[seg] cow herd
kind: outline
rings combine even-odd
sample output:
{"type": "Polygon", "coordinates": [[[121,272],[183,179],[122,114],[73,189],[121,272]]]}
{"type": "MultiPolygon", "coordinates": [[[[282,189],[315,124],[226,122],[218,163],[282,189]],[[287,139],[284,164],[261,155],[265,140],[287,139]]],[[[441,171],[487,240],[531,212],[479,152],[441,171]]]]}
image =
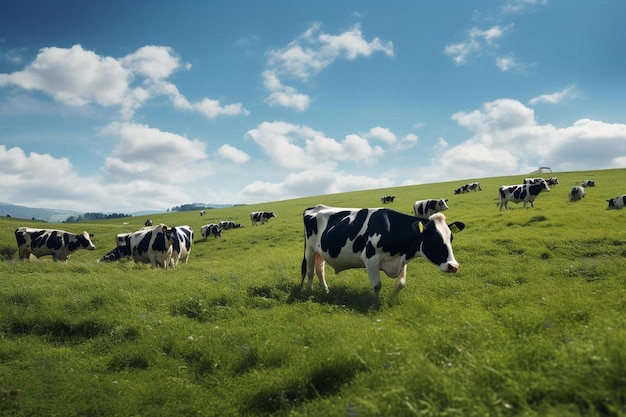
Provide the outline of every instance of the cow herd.
{"type": "MultiPolygon", "coordinates": [[[[302,284],[307,277],[310,290],[316,274],[324,291],[328,292],[324,270],[326,263],[337,272],[354,268],[365,268],[377,301],[381,287],[380,270],[396,280],[396,293],[405,286],[407,263],[417,257],[424,257],[443,272],[454,273],[460,268],[452,250],[453,235],[463,230],[466,224],[456,221],[448,224],[442,212],[448,209],[447,198],[418,200],[413,205],[413,215],[385,208],[345,208],[320,205],[308,208],[303,213],[304,237],[304,252],[301,270],[302,284]]],[[[188,225],[171,227],[164,224],[153,225],[149,219],[139,231],[116,234],[115,247],[99,260],[109,262],[127,258],[137,263],[149,263],[154,268],[176,268],[181,261],[187,264],[193,244],[194,232],[188,225]]],[[[66,261],[78,249],[96,250],[89,233],[74,234],[61,230],[20,227],[14,231],[20,259],[50,255],[54,261],[66,261]]],[[[557,179],[526,178],[523,184],[499,186],[499,209],[508,209],[508,202],[530,204],[532,208],[537,197],[559,183],[557,179]]],[[[218,222],[201,226],[202,239],[221,237],[222,231],[243,227],[240,223],[227,220],[218,222]]],[[[595,186],[594,180],[586,180],[570,189],[569,201],[578,201],[585,197],[585,188],[595,186]]],[[[275,212],[254,211],[250,213],[251,225],[263,224],[276,217],[275,212]]],[[[478,181],[454,189],[454,195],[482,190],[478,181]]],[[[621,209],[626,206],[626,194],[607,200],[609,208],[621,209]]],[[[395,196],[386,195],[381,198],[382,203],[393,203],[395,196]]]]}
{"type": "MultiPolygon", "coordinates": [[[[194,233],[191,227],[186,225],[169,228],[164,224],[153,226],[152,219],[147,219],[142,228],[137,231],[117,234],[115,238],[115,248],[101,257],[98,261],[111,262],[126,258],[132,259],[137,263],[149,263],[154,268],[175,268],[182,261],[187,264],[193,243],[194,233]]],[[[95,250],[95,246],[91,240],[93,235],[86,232],[79,234],[73,234],[62,230],[52,229],[40,229],[21,227],[15,230],[19,260],[29,259],[31,254],[37,258],[44,256],[51,256],[54,261],[67,261],[75,251],[80,249],[95,250]]],[[[244,227],[239,223],[225,220],[215,224],[208,224],[201,227],[202,236],[205,240],[210,236],[221,237],[222,230],[226,230],[244,227]]],[[[201,216],[207,213],[202,209],[201,216]]]]}

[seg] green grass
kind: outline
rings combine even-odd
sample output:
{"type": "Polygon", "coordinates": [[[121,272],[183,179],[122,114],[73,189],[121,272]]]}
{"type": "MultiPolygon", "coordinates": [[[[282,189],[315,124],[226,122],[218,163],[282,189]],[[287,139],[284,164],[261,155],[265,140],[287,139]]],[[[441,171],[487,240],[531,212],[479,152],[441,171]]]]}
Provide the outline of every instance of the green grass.
{"type": "Polygon", "coordinates": [[[96,251],[77,251],[68,262],[53,263],[50,258],[19,262],[13,231],[20,226],[51,226],[28,220],[0,218],[0,415],[18,416],[470,416],[626,416],[626,210],[607,210],[605,200],[626,192],[626,169],[588,172],[555,173],[561,184],[537,198],[534,210],[510,203],[510,211],[498,211],[498,185],[520,183],[524,176],[480,179],[482,192],[454,196],[452,190],[466,181],[346,193],[206,211],[204,218],[195,212],[153,214],[154,224],[191,225],[197,234],[189,262],[173,270],[156,270],[135,262],[99,263],[97,259],[114,247],[115,234],[139,229],[147,217],[53,226],[74,232],[93,232],[96,251]],[[394,281],[383,276],[380,307],[371,311],[372,291],[364,270],[326,271],[330,294],[323,294],[316,280],[313,294],[300,287],[300,267],[303,251],[302,210],[318,203],[349,207],[376,207],[384,193],[397,195],[390,207],[409,214],[416,199],[448,197],[447,219],[466,222],[466,229],[454,237],[454,250],[461,267],[456,275],[443,274],[422,258],[409,263],[406,288],[393,297],[394,281]],[[242,222],[245,228],[225,231],[222,238],[202,240],[199,235],[201,225],[222,220],[242,222]],[[570,203],[566,197],[570,187],[588,177],[597,181],[581,202],[570,203]],[[279,216],[263,226],[250,226],[249,211],[274,210],[279,216]]]}

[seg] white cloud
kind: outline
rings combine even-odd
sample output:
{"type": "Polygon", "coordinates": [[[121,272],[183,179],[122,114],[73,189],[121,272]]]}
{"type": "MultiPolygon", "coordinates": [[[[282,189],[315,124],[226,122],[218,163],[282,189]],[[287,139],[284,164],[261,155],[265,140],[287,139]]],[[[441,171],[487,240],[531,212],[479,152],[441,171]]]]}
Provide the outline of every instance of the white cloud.
{"type": "Polygon", "coordinates": [[[322,165],[332,167],[339,161],[349,161],[357,163],[372,164],[385,153],[381,146],[372,146],[367,139],[358,135],[350,134],[342,142],[326,137],[323,133],[306,126],[300,126],[284,122],[264,122],[254,129],[249,130],[245,135],[257,144],[275,165],[285,168],[296,169],[294,168],[305,169],[322,165]]]}
{"type": "Polygon", "coordinates": [[[230,116],[250,114],[240,103],[222,105],[219,101],[205,98],[196,103],[190,103],[179,92],[176,86],[166,80],[178,71],[190,69],[190,65],[181,63],[180,59],[171,48],[160,46],[145,46],[126,56],[118,59],[99,55],[92,51],[86,50],[80,45],[75,45],[70,48],[49,47],[41,49],[35,59],[22,70],[8,74],[0,74],[0,87],[15,86],[25,90],[42,92],[52,97],[55,101],[70,106],[86,106],[91,104],[106,107],[117,107],[125,120],[131,119],[135,113],[146,101],[159,95],[165,95],[170,97],[175,107],[198,112],[209,119],[224,115],[230,116]]]}
{"type": "Polygon", "coordinates": [[[324,69],[339,59],[354,60],[360,57],[367,57],[377,52],[382,52],[389,56],[394,56],[393,44],[376,38],[369,42],[365,40],[358,24],[338,35],[331,35],[321,32],[319,24],[315,23],[308,28],[301,36],[290,42],[285,47],[268,51],[267,70],[263,72],[264,84],[270,95],[266,101],[271,105],[294,108],[301,111],[309,107],[310,101],[309,96],[301,93],[293,86],[284,84],[283,79],[305,82],[316,76],[324,69]]]}
{"type": "Polygon", "coordinates": [[[102,130],[103,135],[112,137],[120,141],[105,161],[105,174],[117,180],[142,179],[172,185],[179,184],[182,179],[187,181],[202,176],[206,176],[209,171],[206,163],[205,144],[198,140],[191,140],[179,135],[163,131],[143,125],[130,123],[112,123],[102,130]]]}
{"type": "Polygon", "coordinates": [[[461,65],[466,64],[471,57],[482,54],[485,50],[490,51],[498,47],[497,41],[513,28],[513,23],[503,27],[496,25],[484,30],[474,27],[468,32],[466,40],[458,43],[446,45],[444,48],[444,53],[452,58],[457,65],[461,65]]]}
{"type": "Polygon", "coordinates": [[[544,5],[548,3],[548,0],[511,0],[506,2],[502,8],[504,13],[519,13],[533,7],[537,5],[544,5]]]}
{"type": "Polygon", "coordinates": [[[555,171],[562,171],[626,167],[626,125],[617,123],[611,124],[600,121],[585,119],[579,120],[569,127],[557,128],[551,125],[541,125],[537,123],[532,109],[526,107],[518,101],[510,99],[502,99],[485,103],[481,109],[455,113],[452,117],[459,125],[466,128],[470,133],[469,139],[455,146],[436,146],[436,155],[431,161],[430,165],[419,170],[418,177],[424,182],[433,182],[456,178],[486,177],[527,173],[541,166],[549,166],[555,171]]]}
{"type": "Polygon", "coordinates": [[[562,103],[568,99],[577,97],[576,85],[570,85],[561,91],[549,94],[544,94],[531,99],[528,104],[535,105],[540,103],[557,104],[562,103]]]}
{"type": "Polygon", "coordinates": [[[226,160],[233,162],[237,164],[242,164],[247,162],[250,160],[250,156],[244,152],[228,144],[224,144],[218,149],[217,154],[220,157],[226,160]]]}
{"type": "Polygon", "coordinates": [[[387,128],[378,127],[374,127],[367,132],[364,136],[369,139],[375,139],[380,140],[390,145],[396,143],[397,139],[395,135],[387,128]]]}

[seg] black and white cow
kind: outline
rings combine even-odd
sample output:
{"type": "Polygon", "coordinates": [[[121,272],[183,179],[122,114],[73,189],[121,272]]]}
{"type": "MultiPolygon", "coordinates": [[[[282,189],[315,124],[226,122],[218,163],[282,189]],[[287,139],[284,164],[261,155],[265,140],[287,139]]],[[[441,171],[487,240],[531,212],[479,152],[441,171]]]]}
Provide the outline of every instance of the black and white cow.
{"type": "Polygon", "coordinates": [[[625,207],[626,205],[626,194],[610,199],[606,200],[608,203],[608,209],[621,209],[625,207]]]}
{"type": "Polygon", "coordinates": [[[207,224],[202,226],[201,229],[201,234],[204,240],[205,240],[210,236],[214,236],[215,238],[220,237],[221,237],[221,233],[222,229],[221,228],[218,224],[212,223],[211,224],[207,224]]]}
{"type": "Polygon", "coordinates": [[[582,187],[594,187],[596,185],[594,180],[584,180],[582,183],[582,187]]]}
{"type": "Polygon", "coordinates": [[[153,221],[151,219],[147,219],[144,224],[145,227],[149,227],[153,226],[153,221]]]}
{"type": "Polygon", "coordinates": [[[79,234],[73,234],[62,230],[50,229],[42,229],[23,227],[14,230],[18,248],[19,259],[29,259],[31,254],[37,257],[51,255],[54,261],[65,261],[76,251],[80,249],[95,250],[95,246],[90,239],[93,235],[86,232],[79,234]]]}
{"type": "Polygon", "coordinates": [[[391,203],[393,203],[395,198],[395,196],[391,195],[386,195],[381,197],[382,204],[391,203]]]}
{"type": "Polygon", "coordinates": [[[204,216],[206,214],[206,210],[201,210],[200,212],[200,216],[204,216]]]}
{"type": "Polygon", "coordinates": [[[568,195],[569,201],[571,202],[578,201],[585,197],[585,189],[581,186],[575,186],[573,187],[572,187],[568,195]]]}
{"type": "Polygon", "coordinates": [[[547,182],[549,186],[551,186],[558,185],[559,183],[558,179],[555,177],[553,177],[549,179],[548,178],[547,182]]]}
{"type": "Polygon", "coordinates": [[[446,210],[450,207],[446,204],[448,200],[442,198],[438,200],[433,199],[419,200],[414,203],[413,208],[416,217],[427,218],[432,214],[446,210]]]}
{"type": "Polygon", "coordinates": [[[175,232],[173,236],[172,249],[172,254],[170,260],[170,264],[172,268],[176,267],[180,261],[184,260],[187,265],[193,243],[194,232],[191,227],[185,225],[183,226],[177,226],[174,228],[175,232]]]}
{"type": "Polygon", "coordinates": [[[523,182],[523,184],[538,184],[542,182],[543,181],[547,181],[543,178],[539,177],[535,178],[525,178],[523,182]]]}
{"type": "Polygon", "coordinates": [[[504,208],[508,209],[508,202],[511,201],[515,203],[523,202],[524,209],[529,202],[534,209],[534,202],[538,195],[543,191],[549,192],[550,189],[545,180],[537,184],[527,184],[507,186],[500,186],[499,191],[500,201],[499,205],[500,211],[504,208]]]}
{"type": "Polygon", "coordinates": [[[442,213],[435,214],[428,219],[422,219],[386,208],[342,208],[319,205],[305,210],[303,214],[305,247],[301,270],[302,274],[302,284],[307,276],[309,290],[312,290],[314,273],[326,293],[330,292],[325,280],[324,268],[326,263],[333,267],[336,273],[352,268],[365,268],[377,301],[381,287],[380,271],[384,271],[389,277],[397,278],[396,293],[405,286],[407,262],[419,256],[424,257],[437,266],[443,272],[455,272],[460,268],[452,250],[452,231],[459,232],[466,226],[458,221],[448,226],[442,213]]]}
{"type": "Polygon", "coordinates": [[[236,223],[232,221],[220,221],[219,225],[222,230],[228,230],[236,228],[240,228],[244,226],[243,225],[239,223],[236,223]]]}
{"type": "Polygon", "coordinates": [[[149,229],[143,229],[139,231],[127,234],[124,239],[124,244],[118,246],[103,256],[100,261],[115,261],[125,257],[132,257],[136,263],[150,263],[153,268],[159,267],[163,268],[167,268],[171,261],[174,240],[177,233],[176,228],[169,229],[165,224],[161,224],[149,229]]]}
{"type": "Polygon", "coordinates": [[[250,216],[252,224],[253,225],[257,225],[260,221],[261,225],[269,221],[269,219],[273,217],[277,217],[275,213],[272,211],[273,212],[258,211],[254,211],[250,213],[250,216]]]}
{"type": "Polygon", "coordinates": [[[482,191],[479,182],[473,182],[471,183],[465,184],[462,186],[454,190],[454,194],[460,194],[472,191],[476,192],[477,191],[482,191]]]}

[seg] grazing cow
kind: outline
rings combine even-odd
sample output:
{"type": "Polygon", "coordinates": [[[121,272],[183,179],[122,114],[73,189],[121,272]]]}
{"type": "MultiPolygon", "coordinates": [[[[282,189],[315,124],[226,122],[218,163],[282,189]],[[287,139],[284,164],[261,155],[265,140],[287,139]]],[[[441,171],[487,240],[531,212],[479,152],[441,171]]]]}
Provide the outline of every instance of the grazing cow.
{"type": "Polygon", "coordinates": [[[201,210],[200,212],[200,216],[204,216],[206,214],[206,210],[201,210]]]}
{"type": "Polygon", "coordinates": [[[548,178],[547,182],[549,186],[551,186],[558,185],[559,183],[558,179],[555,177],[553,177],[549,179],[548,178]]]}
{"type": "Polygon", "coordinates": [[[538,184],[542,182],[543,181],[547,181],[543,178],[537,177],[539,178],[525,178],[523,182],[525,184],[538,184]]]}
{"type": "Polygon", "coordinates": [[[534,209],[534,202],[540,192],[545,191],[549,192],[550,189],[545,180],[537,184],[529,184],[506,186],[501,186],[499,189],[500,201],[499,205],[500,211],[504,208],[508,209],[508,202],[511,201],[515,203],[524,202],[524,209],[529,202],[534,209]]]}
{"type": "Polygon", "coordinates": [[[569,201],[571,202],[578,201],[585,197],[585,189],[581,186],[575,186],[573,187],[572,187],[568,195],[569,201]]]}
{"type": "Polygon", "coordinates": [[[303,284],[305,275],[308,279],[308,289],[312,290],[314,272],[325,292],[329,292],[325,279],[324,267],[326,262],[333,267],[336,273],[352,268],[366,268],[377,302],[381,288],[380,271],[384,271],[389,277],[397,278],[396,292],[402,289],[405,285],[407,262],[419,256],[425,257],[443,272],[456,272],[459,267],[452,250],[452,231],[458,232],[464,229],[464,223],[456,222],[448,226],[442,213],[435,214],[428,219],[422,219],[386,208],[341,208],[318,205],[303,212],[305,247],[301,270],[303,284]]]}
{"type": "Polygon", "coordinates": [[[210,223],[212,224],[203,225],[201,228],[201,234],[204,240],[205,240],[210,236],[214,236],[215,238],[220,237],[221,237],[221,228],[218,224],[210,223]]]}
{"type": "Polygon", "coordinates": [[[145,223],[144,224],[145,227],[149,227],[153,226],[153,221],[151,219],[147,219],[145,223]]]}
{"type": "Polygon", "coordinates": [[[41,229],[21,227],[15,230],[15,235],[18,247],[19,259],[29,259],[31,254],[38,258],[42,256],[51,255],[54,261],[65,261],[76,251],[80,249],[95,250],[95,247],[90,238],[94,236],[83,231],[81,234],[73,234],[62,230],[48,229],[41,229]]]}
{"type": "Polygon", "coordinates": [[[476,192],[477,191],[482,191],[479,182],[473,182],[471,183],[465,184],[462,186],[454,190],[454,194],[460,194],[472,191],[476,192]]]}
{"type": "Polygon", "coordinates": [[[438,200],[433,199],[421,200],[416,201],[413,207],[415,216],[423,218],[427,218],[434,213],[443,211],[449,208],[446,203],[448,200],[442,198],[438,200]]]}
{"type": "Polygon", "coordinates": [[[232,221],[220,221],[219,225],[222,230],[228,230],[236,228],[240,228],[244,226],[243,225],[239,223],[236,223],[232,221]]]}
{"type": "Polygon", "coordinates": [[[252,223],[252,225],[257,225],[260,221],[261,225],[269,221],[269,219],[273,217],[277,217],[275,213],[271,212],[258,211],[256,212],[252,212],[251,211],[250,216],[252,223]]]}
{"type": "Polygon", "coordinates": [[[608,209],[621,209],[625,207],[626,205],[626,194],[610,199],[606,200],[608,203],[608,209]]]}
{"type": "Polygon", "coordinates": [[[594,180],[585,180],[582,182],[582,186],[585,187],[594,187],[596,185],[594,180]]]}
{"type": "Polygon", "coordinates": [[[395,196],[390,195],[386,195],[382,197],[381,196],[381,200],[383,204],[389,203],[393,203],[395,198],[395,196]]]}
{"type": "Polygon", "coordinates": [[[172,247],[177,233],[176,228],[169,229],[165,224],[160,224],[154,227],[127,234],[123,245],[119,245],[101,258],[101,261],[113,261],[118,260],[123,257],[132,257],[135,262],[150,263],[153,268],[160,267],[165,269],[170,262],[173,250],[172,247]]]}
{"type": "Polygon", "coordinates": [[[172,251],[170,262],[171,267],[174,268],[178,265],[179,261],[184,260],[185,264],[187,264],[192,246],[194,233],[190,226],[185,225],[183,226],[177,226],[174,228],[175,232],[173,236],[172,251]]]}

